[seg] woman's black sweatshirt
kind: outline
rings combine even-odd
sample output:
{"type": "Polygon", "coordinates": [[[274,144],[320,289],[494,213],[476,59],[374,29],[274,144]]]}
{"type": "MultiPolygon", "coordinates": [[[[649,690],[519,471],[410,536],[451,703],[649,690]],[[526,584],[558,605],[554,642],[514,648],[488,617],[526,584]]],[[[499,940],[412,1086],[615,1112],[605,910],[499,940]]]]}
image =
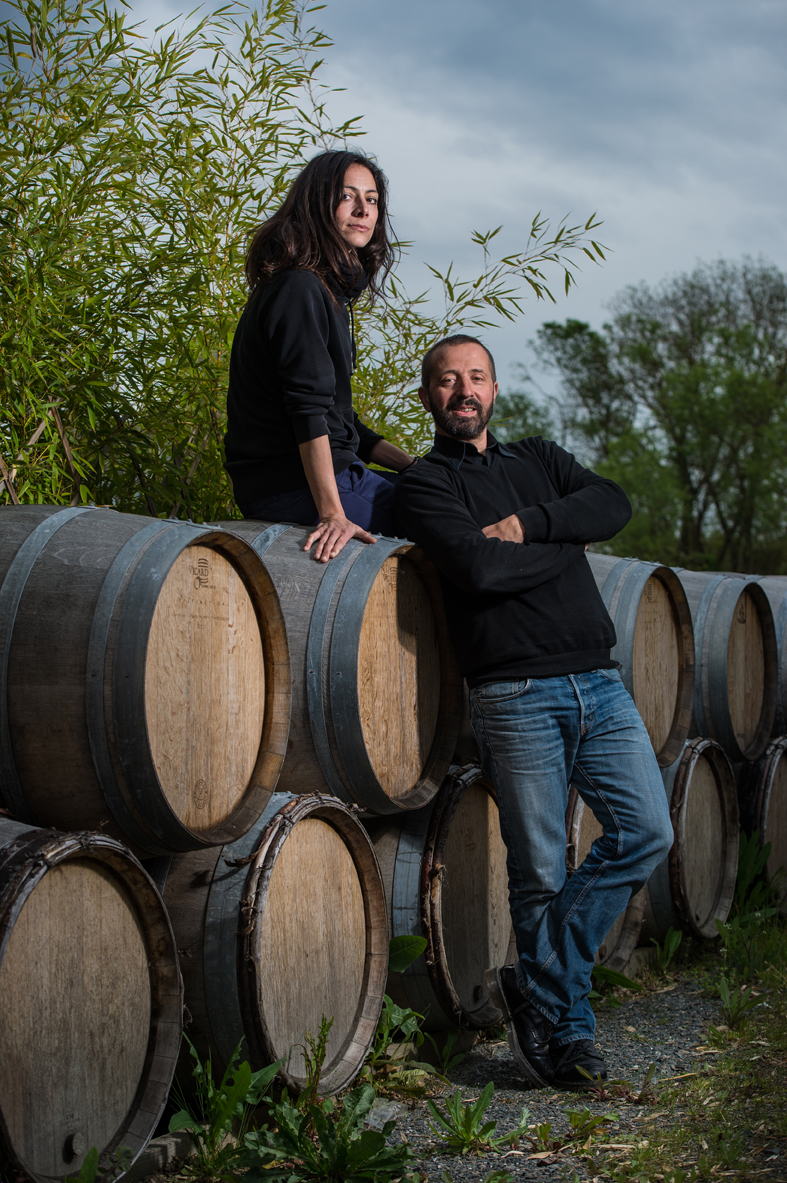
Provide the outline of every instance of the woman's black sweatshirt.
{"type": "Polygon", "coordinates": [[[394,511],[407,536],[421,546],[440,571],[448,623],[461,673],[472,687],[485,682],[550,677],[616,666],[609,653],[616,640],[614,628],[585,556],[585,544],[610,539],[630,520],[631,506],[619,486],[581,467],[570,453],[538,436],[502,446],[490,435],[485,457],[473,445],[437,435],[432,452],[399,476],[394,492],[394,511]],[[515,513],[525,530],[525,542],[518,544],[484,536],[483,528],[515,513]]]}
{"type": "Polygon", "coordinates": [[[337,290],[335,303],[318,277],[308,270],[284,271],[257,291],[242,315],[232,344],[228,398],[228,428],[225,438],[226,467],[232,480],[236,500],[241,507],[255,499],[308,487],[298,447],[299,443],[329,435],[335,474],[342,471],[359,458],[368,462],[370,450],[381,436],[362,425],[352,409],[351,375],[354,363],[354,343],[351,336],[347,297],[337,290]]]}

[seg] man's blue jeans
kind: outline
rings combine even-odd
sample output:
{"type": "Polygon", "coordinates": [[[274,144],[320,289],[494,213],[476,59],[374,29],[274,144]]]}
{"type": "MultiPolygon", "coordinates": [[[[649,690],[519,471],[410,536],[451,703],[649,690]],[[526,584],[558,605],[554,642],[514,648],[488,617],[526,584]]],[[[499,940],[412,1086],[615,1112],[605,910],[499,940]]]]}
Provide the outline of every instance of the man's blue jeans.
{"type": "Polygon", "coordinates": [[[509,899],[518,949],[517,979],[528,1001],[556,1025],[550,1043],[558,1046],[595,1035],[595,1019],[588,999],[595,954],[609,929],[672,846],[673,835],[663,781],[644,725],[616,670],[597,670],[568,676],[484,684],[471,691],[471,716],[484,770],[497,791],[502,835],[508,851],[509,899]],[[570,878],[566,875],[566,814],[569,785],[573,784],[604,829],[583,863],[570,878]]]}

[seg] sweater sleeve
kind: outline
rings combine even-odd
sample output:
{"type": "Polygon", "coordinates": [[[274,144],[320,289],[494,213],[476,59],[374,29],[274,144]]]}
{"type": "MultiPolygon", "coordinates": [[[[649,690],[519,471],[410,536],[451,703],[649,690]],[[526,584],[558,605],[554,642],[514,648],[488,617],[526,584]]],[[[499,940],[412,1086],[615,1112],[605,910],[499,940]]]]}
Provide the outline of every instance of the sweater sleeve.
{"type": "Polygon", "coordinates": [[[455,490],[449,474],[442,467],[429,463],[422,463],[407,469],[395,484],[394,511],[408,538],[420,545],[442,573],[462,590],[475,595],[494,593],[512,595],[528,591],[554,578],[572,562],[584,557],[584,544],[549,542],[512,543],[486,537],[455,490]]]}
{"type": "Polygon", "coordinates": [[[542,460],[550,474],[553,483],[561,492],[560,498],[523,509],[517,513],[525,531],[525,540],[534,543],[592,543],[610,539],[626,526],[632,515],[631,505],[625,493],[617,484],[582,467],[569,452],[552,442],[540,441],[542,460]]]}
{"type": "Polygon", "coordinates": [[[329,296],[316,276],[306,271],[295,271],[287,276],[266,312],[262,330],[269,340],[283,390],[285,410],[291,419],[298,444],[330,434],[325,415],[334,403],[336,384],[334,365],[328,349],[330,325],[327,303],[329,296]]]}
{"type": "Polygon", "coordinates": [[[369,462],[371,452],[375,444],[384,437],[367,427],[358,417],[357,413],[353,412],[354,416],[354,425],[359,438],[358,453],[359,458],[365,463],[369,462]]]}

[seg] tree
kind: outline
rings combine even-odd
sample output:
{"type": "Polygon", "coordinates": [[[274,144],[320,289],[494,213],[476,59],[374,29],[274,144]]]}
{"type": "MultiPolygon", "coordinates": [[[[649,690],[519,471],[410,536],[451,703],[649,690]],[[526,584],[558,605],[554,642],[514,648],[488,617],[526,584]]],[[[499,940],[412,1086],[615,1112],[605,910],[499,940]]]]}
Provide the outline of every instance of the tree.
{"type": "Polygon", "coordinates": [[[720,261],[668,280],[652,291],[646,284],[625,289],[612,303],[612,317],[599,334],[582,322],[546,323],[538,333],[537,349],[542,361],[560,373],[563,406],[570,439],[587,462],[624,485],[636,509],[633,523],[614,542],[616,552],[699,568],[770,572],[787,569],[785,496],[787,492],[787,278],[773,265],[746,259],[739,263],[720,261]]]}
{"type": "Polygon", "coordinates": [[[539,435],[548,439],[554,438],[557,434],[554,421],[546,404],[532,395],[526,387],[532,382],[525,366],[517,366],[519,385],[498,394],[490,427],[499,442],[505,443],[539,435]]]}
{"type": "MultiPolygon", "coordinates": [[[[294,0],[253,0],[161,28],[149,43],[105,0],[10,0],[0,63],[0,353],[0,497],[5,501],[94,501],[132,512],[209,519],[234,515],[231,490],[222,466],[227,370],[233,333],[244,303],[243,258],[250,233],[278,205],[293,174],[316,148],[340,144],[357,132],[354,119],[336,128],[328,118],[318,72],[328,40],[309,24],[310,10],[294,0]]],[[[358,411],[395,441],[415,449],[426,444],[430,426],[415,396],[419,357],[437,337],[460,326],[477,330],[522,313],[521,288],[549,297],[543,266],[555,267],[567,288],[573,281],[571,253],[582,248],[596,261],[604,256],[592,236],[595,220],[571,227],[535,218],[523,252],[495,261],[489,251],[496,232],[474,235],[483,257],[481,274],[469,281],[433,272],[446,301],[437,313],[428,292],[411,299],[394,280],[388,302],[359,310],[360,358],[356,388],[358,411]]]]}

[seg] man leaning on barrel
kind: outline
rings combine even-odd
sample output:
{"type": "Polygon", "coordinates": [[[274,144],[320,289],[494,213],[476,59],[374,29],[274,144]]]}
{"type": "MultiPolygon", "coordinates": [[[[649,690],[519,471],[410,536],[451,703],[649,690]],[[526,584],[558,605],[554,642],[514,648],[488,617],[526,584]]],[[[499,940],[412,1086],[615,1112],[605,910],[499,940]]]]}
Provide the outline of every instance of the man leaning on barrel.
{"type": "Polygon", "coordinates": [[[489,969],[485,977],[493,1001],[504,1014],[512,1053],[529,1080],[536,1085],[577,1089],[606,1074],[606,1065],[594,1044],[595,1020],[588,998],[595,953],[609,929],[666,854],[672,842],[672,830],[659,769],[644,726],[609,654],[616,636],[585,556],[588,544],[611,538],[625,526],[632,514],[627,497],[617,485],[580,466],[570,453],[538,436],[502,446],[487,429],[498,390],[492,356],[477,339],[461,334],[436,343],[423,359],[420,399],[433,416],[436,432],[433,450],[398,478],[393,509],[407,536],[422,546],[440,572],[449,626],[460,670],[470,686],[471,719],[484,770],[497,792],[502,835],[508,851],[509,900],[519,956],[516,965],[489,969]],[[567,878],[565,821],[569,785],[573,783],[604,829],[577,872],[567,878]]]}

